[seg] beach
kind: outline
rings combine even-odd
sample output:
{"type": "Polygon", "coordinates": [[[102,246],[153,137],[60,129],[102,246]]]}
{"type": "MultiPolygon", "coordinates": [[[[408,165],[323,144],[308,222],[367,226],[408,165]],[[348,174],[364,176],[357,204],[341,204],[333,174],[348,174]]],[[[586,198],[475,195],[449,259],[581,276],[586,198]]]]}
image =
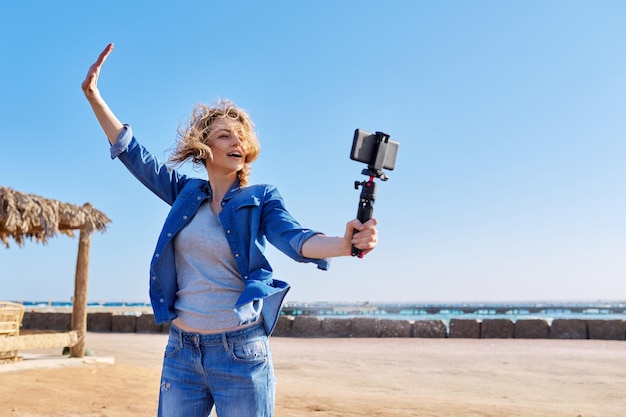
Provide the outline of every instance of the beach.
{"type": "MultiPolygon", "coordinates": [[[[276,416],[428,416],[439,417],[482,416],[609,417],[626,416],[626,343],[622,341],[588,340],[363,338],[295,338],[273,337],[271,342],[277,379],[276,416]]],[[[56,366],[4,371],[0,367],[0,417],[93,417],[156,416],[162,353],[167,334],[105,333],[89,332],[86,346],[95,353],[95,358],[114,358],[114,363],[97,360],[66,367],[60,359],[56,366]]],[[[26,356],[61,353],[51,349],[23,352],[26,356]]],[[[45,360],[38,357],[23,360],[31,364],[45,360]]]]}

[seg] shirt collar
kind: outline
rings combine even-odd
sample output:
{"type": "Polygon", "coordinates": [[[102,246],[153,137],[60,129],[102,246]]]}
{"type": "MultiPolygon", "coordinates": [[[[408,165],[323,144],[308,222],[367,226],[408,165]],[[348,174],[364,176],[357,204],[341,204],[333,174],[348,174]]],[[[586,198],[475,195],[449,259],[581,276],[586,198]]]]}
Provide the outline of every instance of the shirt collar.
{"type": "MultiPolygon", "coordinates": [[[[226,194],[223,199],[223,201],[227,201],[234,197],[234,196],[241,188],[240,183],[241,182],[237,179],[226,194]]],[[[213,197],[212,188],[209,180],[207,183],[204,190],[211,201],[213,197]]]]}

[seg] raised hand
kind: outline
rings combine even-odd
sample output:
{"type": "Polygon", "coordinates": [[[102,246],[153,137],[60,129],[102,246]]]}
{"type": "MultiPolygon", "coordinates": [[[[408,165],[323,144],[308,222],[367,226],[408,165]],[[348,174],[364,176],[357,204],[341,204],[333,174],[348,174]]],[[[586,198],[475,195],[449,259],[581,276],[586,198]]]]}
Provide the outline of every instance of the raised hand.
{"type": "Polygon", "coordinates": [[[85,78],[81,85],[82,89],[110,143],[114,144],[125,127],[123,125],[111,110],[100,94],[98,87],[98,81],[101,67],[115,46],[111,43],[105,47],[94,64],[91,65],[85,78]]]}
{"type": "Polygon", "coordinates": [[[91,65],[85,78],[81,86],[84,93],[88,100],[95,98],[99,96],[98,83],[99,76],[101,67],[107,58],[114,48],[113,43],[109,43],[101,53],[95,63],[91,65]]]}

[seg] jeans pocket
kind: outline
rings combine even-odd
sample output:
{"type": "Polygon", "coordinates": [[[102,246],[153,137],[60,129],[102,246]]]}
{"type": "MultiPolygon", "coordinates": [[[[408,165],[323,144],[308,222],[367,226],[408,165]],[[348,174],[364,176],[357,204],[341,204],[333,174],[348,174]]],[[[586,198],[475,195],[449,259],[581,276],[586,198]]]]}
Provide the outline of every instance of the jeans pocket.
{"type": "Polygon", "coordinates": [[[268,357],[268,350],[267,337],[260,338],[257,338],[234,342],[231,347],[231,357],[236,361],[246,363],[254,363],[265,362],[268,357]]]}
{"type": "Polygon", "coordinates": [[[180,341],[176,338],[170,336],[168,339],[167,346],[166,344],[164,355],[166,357],[170,357],[175,354],[181,349],[181,345],[180,341]]]}

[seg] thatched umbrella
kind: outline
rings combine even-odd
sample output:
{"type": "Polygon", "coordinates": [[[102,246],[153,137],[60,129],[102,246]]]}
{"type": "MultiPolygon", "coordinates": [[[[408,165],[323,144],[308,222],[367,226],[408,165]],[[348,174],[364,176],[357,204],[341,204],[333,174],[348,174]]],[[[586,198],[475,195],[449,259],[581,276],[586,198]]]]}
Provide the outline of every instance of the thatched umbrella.
{"type": "MultiPolygon", "coordinates": [[[[84,336],[87,326],[87,291],[90,243],[92,233],[97,230],[103,232],[110,220],[105,214],[95,209],[89,203],[79,206],[16,191],[9,188],[0,186],[0,239],[8,249],[10,237],[21,247],[27,239],[45,244],[49,238],[53,237],[60,233],[71,237],[75,237],[74,230],[80,231],[75,281],[72,320],[72,329],[84,336]]],[[[83,357],[85,344],[83,336],[80,342],[71,348],[71,355],[75,357],[83,357]]]]}

